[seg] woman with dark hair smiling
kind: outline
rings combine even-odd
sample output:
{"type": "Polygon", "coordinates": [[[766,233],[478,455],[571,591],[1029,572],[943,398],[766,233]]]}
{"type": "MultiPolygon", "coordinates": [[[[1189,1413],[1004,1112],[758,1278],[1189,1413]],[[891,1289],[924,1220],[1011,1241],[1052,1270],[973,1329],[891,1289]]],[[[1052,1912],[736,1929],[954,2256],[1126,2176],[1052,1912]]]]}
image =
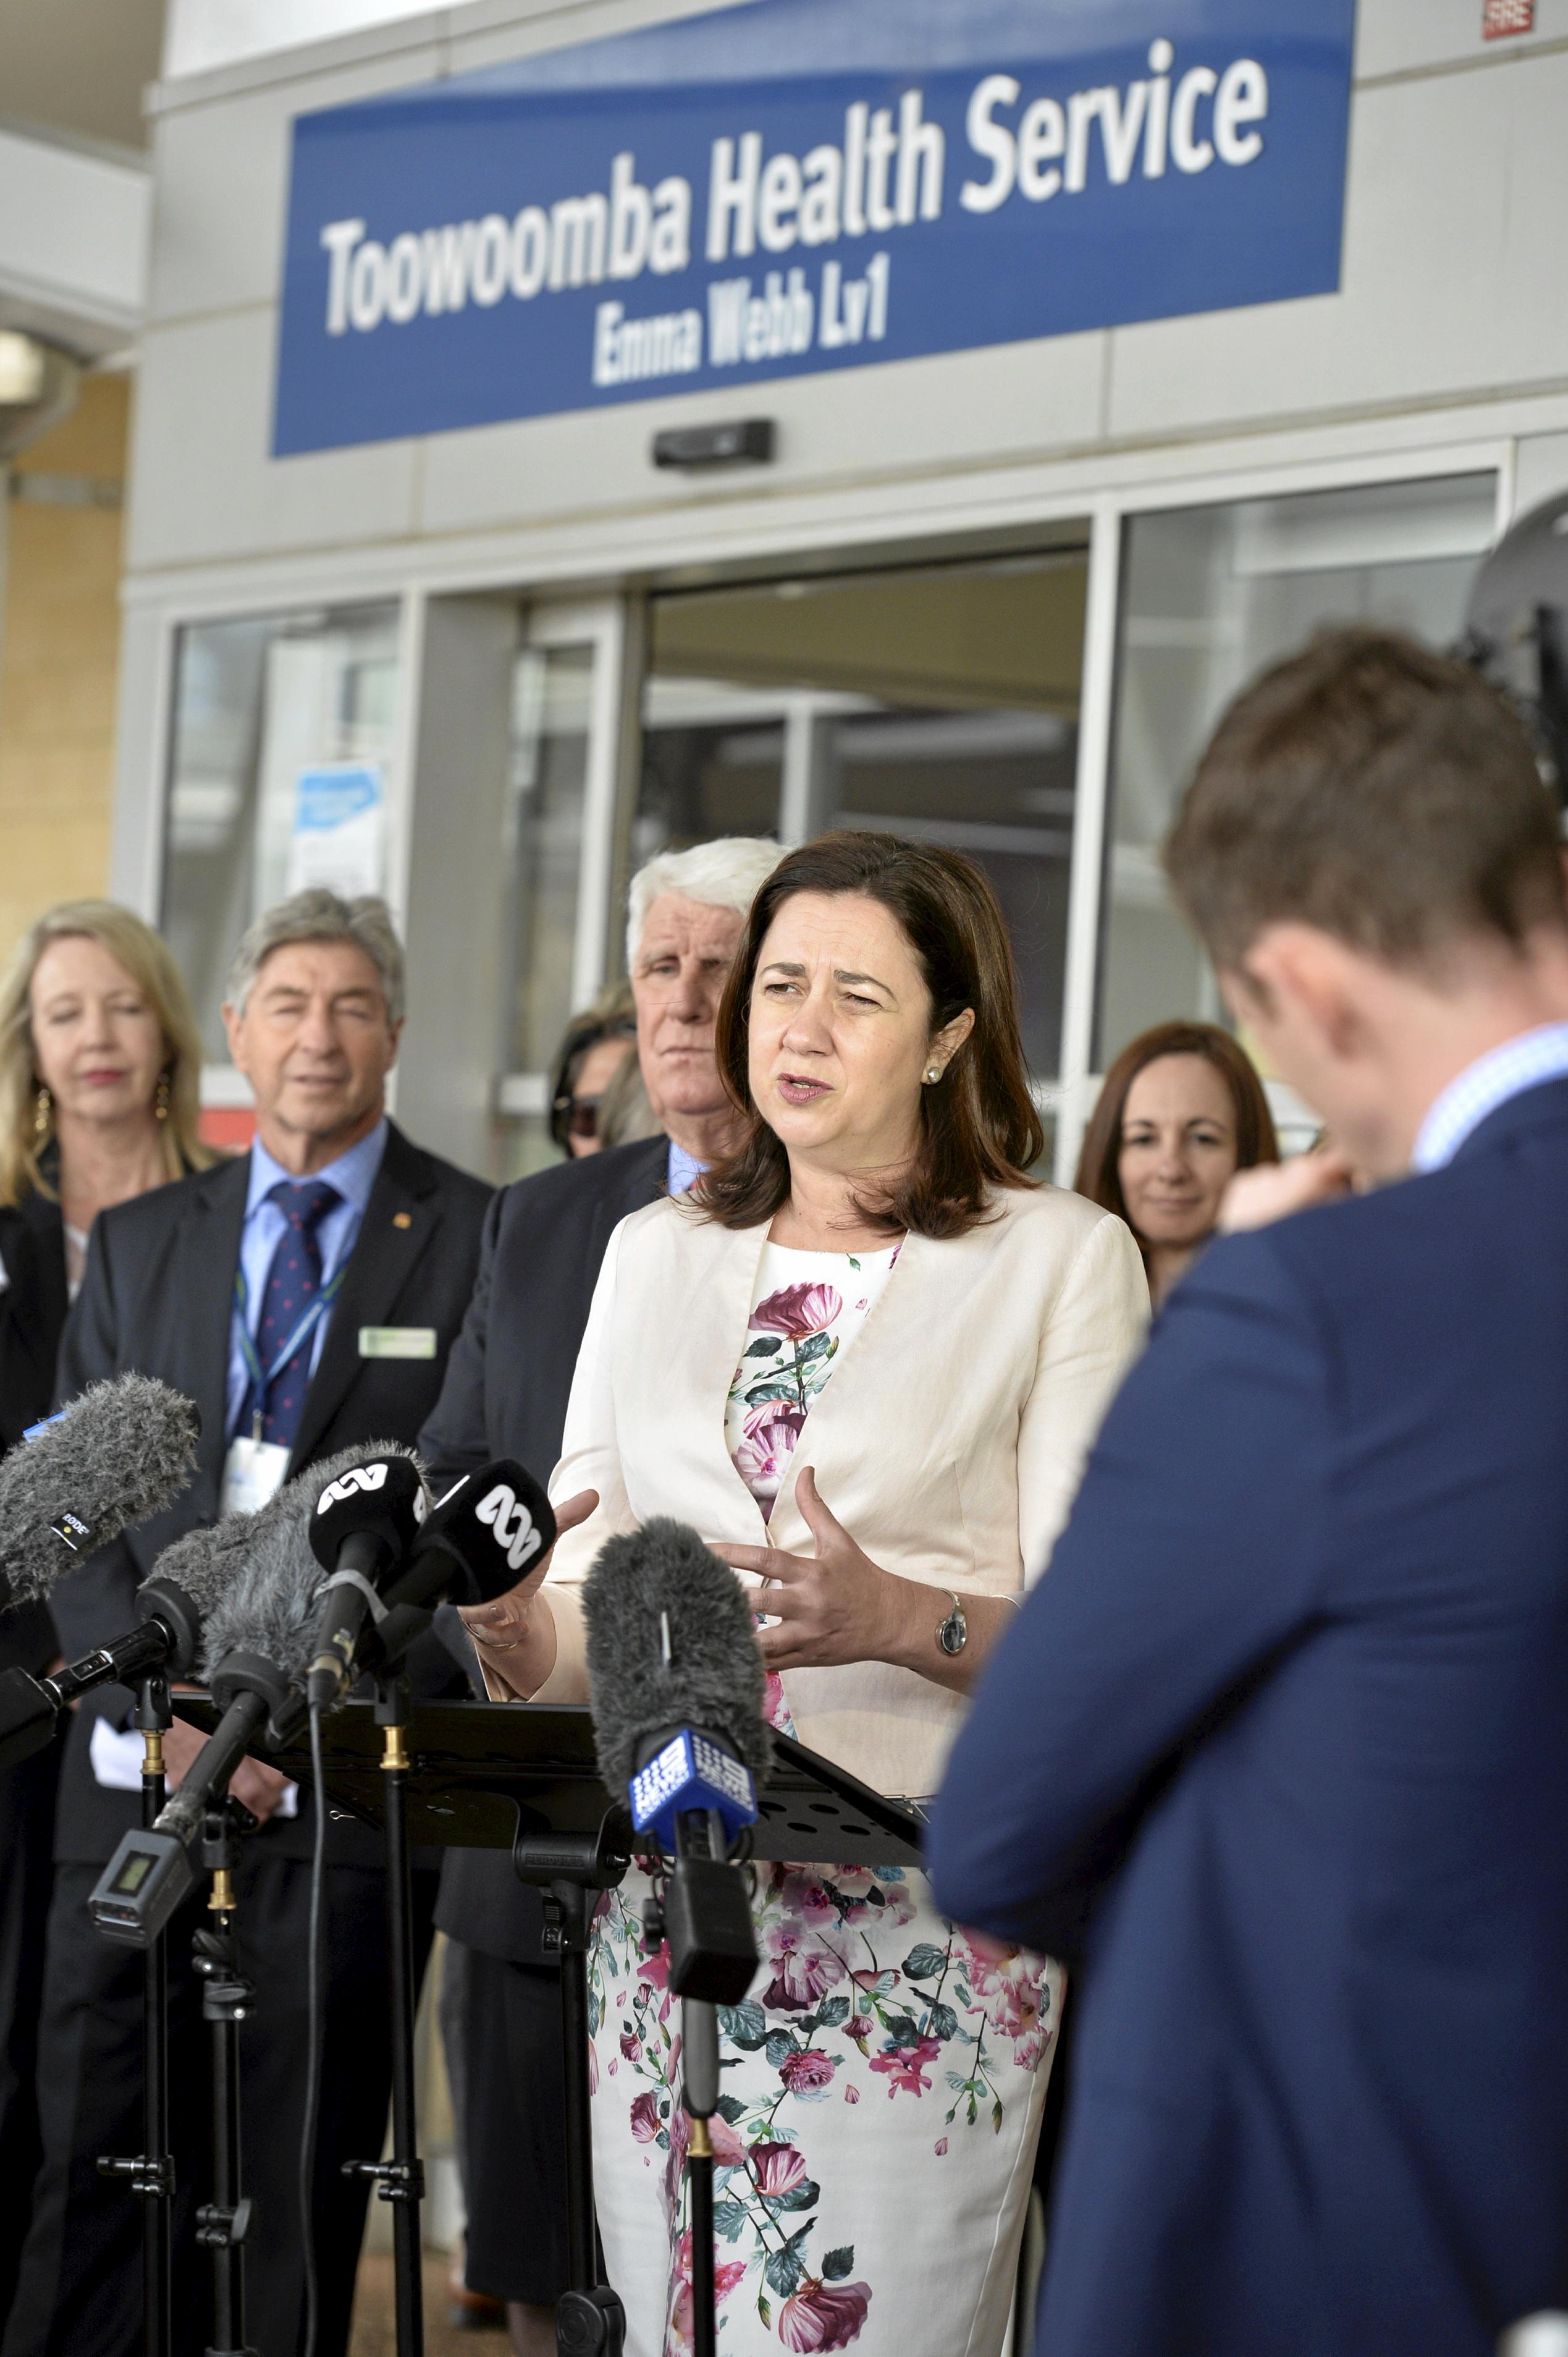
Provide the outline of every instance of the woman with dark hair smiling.
{"type": "MultiPolygon", "coordinates": [[[[466,1612],[495,1692],[580,1702],[587,1695],[578,1585],[607,1538],[662,1512],[693,1523],[756,1594],[772,1720],[879,1790],[918,1800],[933,1792],[974,1675],[1064,1523],[1088,1443],[1146,1317],[1146,1289],[1133,1241],[1120,1220],[1026,1177],[1043,1145],[1019,1044],[1014,970],[1001,913],[982,871],[957,855],[871,834],[834,834],[788,855],[757,893],[718,1018],[719,1065],[745,1125],[739,1146],[691,1192],[632,1215],[611,1238],[579,1361],[553,1489],[566,1526],[550,1564],[497,1604],[466,1612]]],[[[803,1864],[758,1867],[755,1908],[763,1970],[747,2003],[726,2017],[723,2115],[714,2119],[724,2345],[732,2355],[856,2347],[871,2357],[1001,2351],[1056,2018],[1060,1975],[1041,1958],[976,1947],[934,1910],[923,1875],[803,1864]]],[[[634,1871],[595,1927],[596,2190],[609,2271],[628,2309],[628,2357],[689,2346],[691,2266],[676,2030],[663,1958],[642,1953],[638,1912],[648,1886],[634,1871]]]]}
{"type": "Polygon", "coordinates": [[[1225,1190],[1238,1170],[1280,1160],[1273,1123],[1263,1087],[1249,1057],[1230,1034],[1214,1024],[1177,1021],[1155,1027],[1132,1040],[1110,1068],[1086,1133],[1076,1180],[1077,1192],[1128,1222],[1144,1254],[1154,1306],[1157,1308],[1217,1228],[1225,1190]]]}

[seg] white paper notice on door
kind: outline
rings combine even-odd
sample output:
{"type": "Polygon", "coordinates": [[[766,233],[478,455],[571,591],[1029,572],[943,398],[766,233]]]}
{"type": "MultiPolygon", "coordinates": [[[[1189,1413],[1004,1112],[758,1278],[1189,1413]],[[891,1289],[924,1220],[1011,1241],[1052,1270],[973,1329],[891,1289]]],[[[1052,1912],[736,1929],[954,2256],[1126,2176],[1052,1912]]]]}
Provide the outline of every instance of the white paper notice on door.
{"type": "Polygon", "coordinates": [[[343,762],[308,768],[298,772],[294,820],[289,844],[285,891],[290,895],[311,887],[324,887],[346,897],[383,891],[385,801],[382,769],[380,764],[343,762]]]}

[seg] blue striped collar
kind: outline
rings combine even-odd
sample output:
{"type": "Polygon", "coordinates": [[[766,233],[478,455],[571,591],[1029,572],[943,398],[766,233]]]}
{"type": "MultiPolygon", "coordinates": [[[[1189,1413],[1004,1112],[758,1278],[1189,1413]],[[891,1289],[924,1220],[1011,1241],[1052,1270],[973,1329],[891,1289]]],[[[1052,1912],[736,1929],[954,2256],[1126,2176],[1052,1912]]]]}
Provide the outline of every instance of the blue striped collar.
{"type": "Polygon", "coordinates": [[[1540,1085],[1568,1075],[1568,1022],[1544,1025],[1519,1035],[1476,1060],[1444,1088],[1425,1114],[1412,1154],[1412,1169],[1419,1174],[1444,1168],[1487,1118],[1511,1099],[1540,1085]]]}

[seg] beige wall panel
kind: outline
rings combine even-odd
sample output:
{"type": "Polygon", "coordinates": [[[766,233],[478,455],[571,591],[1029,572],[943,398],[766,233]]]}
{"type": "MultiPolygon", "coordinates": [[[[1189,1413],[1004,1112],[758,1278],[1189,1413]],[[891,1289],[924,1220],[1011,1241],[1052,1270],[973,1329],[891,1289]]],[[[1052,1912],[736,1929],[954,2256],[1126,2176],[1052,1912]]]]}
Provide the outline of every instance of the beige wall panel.
{"type": "Polygon", "coordinates": [[[70,490],[87,484],[117,489],[124,476],[129,384],[122,374],[88,378],[75,414],[23,453],[16,470],[24,495],[31,474],[43,496],[12,498],[5,522],[4,604],[0,634],[0,956],[45,907],[57,899],[103,891],[107,882],[120,634],[118,597],[122,537],[118,508],[70,503],[70,490]]]}
{"type": "Polygon", "coordinates": [[[414,445],[394,442],[273,462],[269,458],[273,399],[274,318],[271,310],[253,310],[148,332],[142,348],[129,538],[132,565],[139,571],[189,561],[350,544],[400,535],[412,525],[414,445]]]}
{"type": "Polygon", "coordinates": [[[1514,514],[1519,517],[1547,500],[1568,490],[1568,434],[1521,437],[1517,447],[1514,489],[1514,514]]]}
{"type": "Polygon", "coordinates": [[[1555,38],[1568,38],[1568,0],[1536,0],[1534,34],[1487,42],[1482,38],[1483,0],[1360,0],[1358,15],[1357,70],[1359,79],[1483,59],[1501,61],[1516,58],[1555,38]]]}
{"type": "Polygon", "coordinates": [[[1110,427],[1115,437],[1194,433],[1238,424],[1568,382],[1568,282],[1561,264],[1561,223],[1568,214],[1568,55],[1553,55],[1515,70],[1423,78],[1360,93],[1354,114],[1344,274],[1340,296],[1123,328],[1113,339],[1110,427]]]}
{"type": "Polygon", "coordinates": [[[297,110],[316,111],[432,79],[441,71],[441,50],[431,45],[317,79],[290,79],[263,89],[165,113],[156,126],[157,213],[148,317],[160,323],[199,313],[273,300],[281,280],[293,117],[297,110]]]}
{"type": "Polygon", "coordinates": [[[1100,435],[1105,339],[1095,333],[996,350],[971,352],[768,383],[748,382],[683,399],[663,399],[431,437],[424,445],[418,527],[430,533],[546,520],[584,511],[727,506],[776,490],[843,478],[856,480],[940,462],[948,466],[1091,442],[1100,435]],[[779,420],[779,456],[773,464],[692,477],[654,468],[650,454],[652,436],[666,426],[756,414],[779,420]]]}

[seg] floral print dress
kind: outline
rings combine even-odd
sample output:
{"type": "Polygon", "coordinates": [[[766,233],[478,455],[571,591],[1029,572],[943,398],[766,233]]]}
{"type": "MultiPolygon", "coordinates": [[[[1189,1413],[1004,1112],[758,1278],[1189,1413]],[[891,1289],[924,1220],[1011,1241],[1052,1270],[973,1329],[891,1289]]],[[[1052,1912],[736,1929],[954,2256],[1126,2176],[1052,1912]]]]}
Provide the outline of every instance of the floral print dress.
{"type": "MultiPolygon", "coordinates": [[[[731,2357],[854,2349],[863,2357],[997,2357],[1003,2343],[1059,2000],[1058,1968],[1019,1953],[981,1947],[935,1910],[925,1876],[903,1867],[759,1864],[755,1909],[761,1970],[744,2003],[721,2011],[723,2096],[714,2123],[719,2348],[731,2357]]],[[[639,1867],[601,1905],[590,1962],[596,2199],[609,2273],[628,2309],[627,2357],[684,2357],[693,2345],[691,2231],[684,2167],[688,2124],[681,2106],[681,2005],[669,1990],[667,1952],[644,1952],[639,1910],[652,1886],[639,1867]]],[[[887,1282],[898,1254],[806,1254],[769,1244],[725,1420],[732,1459],[768,1519],[810,1409],[887,1282]]],[[[767,1680],[772,1723],[792,1732],[779,1679],[767,1680]]]]}

